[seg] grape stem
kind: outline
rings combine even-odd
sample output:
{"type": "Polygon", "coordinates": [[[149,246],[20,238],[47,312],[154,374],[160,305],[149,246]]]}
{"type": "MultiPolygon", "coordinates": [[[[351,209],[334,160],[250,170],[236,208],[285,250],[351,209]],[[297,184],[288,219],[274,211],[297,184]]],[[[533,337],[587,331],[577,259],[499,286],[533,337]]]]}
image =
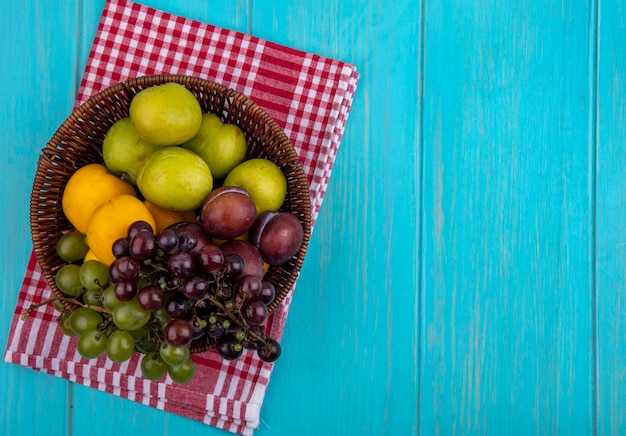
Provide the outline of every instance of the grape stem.
{"type": "Polygon", "coordinates": [[[247,334],[251,335],[256,339],[265,344],[267,344],[266,339],[259,335],[255,332],[249,329],[249,327],[245,320],[241,320],[237,317],[229,310],[217,299],[213,295],[207,294],[202,298],[207,298],[215,305],[219,308],[234,322],[238,325],[246,330],[247,334]]]}

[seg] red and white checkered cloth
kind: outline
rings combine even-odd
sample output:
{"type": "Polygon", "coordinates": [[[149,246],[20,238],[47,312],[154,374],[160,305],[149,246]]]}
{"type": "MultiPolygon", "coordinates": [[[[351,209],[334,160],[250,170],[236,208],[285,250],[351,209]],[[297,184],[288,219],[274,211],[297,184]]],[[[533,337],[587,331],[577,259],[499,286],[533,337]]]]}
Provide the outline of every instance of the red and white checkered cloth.
{"type": "MultiPolygon", "coordinates": [[[[265,109],[283,128],[298,152],[310,184],[313,224],[319,212],[358,81],[358,74],[352,65],[290,48],[248,35],[180,17],[125,0],[109,0],[105,5],[76,101],[77,105],[104,88],[133,77],[154,74],[183,74],[203,77],[244,93],[265,109]]],[[[5,355],[5,361],[26,366],[157,408],[182,415],[234,433],[250,435],[259,424],[260,410],[274,365],[260,361],[253,352],[245,352],[241,359],[225,362],[213,352],[193,355],[198,370],[193,380],[185,385],[173,384],[169,377],[158,383],[142,378],[137,356],[122,364],[113,363],[103,356],[94,361],[81,358],[75,350],[75,340],[63,335],[56,325],[56,314],[49,304],[32,311],[24,320],[20,318],[29,307],[53,297],[35,257],[31,255],[16,307],[5,355]]],[[[281,338],[293,292],[269,319],[273,337],[281,338]]]]}

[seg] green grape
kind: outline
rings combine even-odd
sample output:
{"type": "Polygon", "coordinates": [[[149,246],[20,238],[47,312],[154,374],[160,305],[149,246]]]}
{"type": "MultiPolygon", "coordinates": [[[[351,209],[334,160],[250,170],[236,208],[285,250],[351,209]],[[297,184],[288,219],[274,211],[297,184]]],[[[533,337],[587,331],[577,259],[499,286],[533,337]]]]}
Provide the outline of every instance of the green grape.
{"type": "Polygon", "coordinates": [[[79,277],[83,287],[89,290],[100,290],[108,285],[109,275],[108,267],[99,261],[97,260],[88,260],[81,265],[79,277]]]}
{"type": "Polygon", "coordinates": [[[139,329],[144,326],[151,319],[151,314],[143,309],[139,304],[136,298],[134,298],[126,302],[123,302],[117,306],[112,310],[113,320],[118,329],[130,331],[139,329]]]}
{"type": "Polygon", "coordinates": [[[161,346],[159,350],[159,354],[165,363],[171,366],[179,365],[183,363],[188,359],[190,354],[190,350],[188,346],[175,346],[166,343],[166,344],[161,346]]]}
{"type": "Polygon", "coordinates": [[[153,351],[145,354],[141,361],[141,370],[144,377],[150,380],[159,380],[164,377],[168,370],[168,366],[163,360],[160,356],[158,352],[153,351]]]}
{"type": "Polygon", "coordinates": [[[60,268],[55,275],[55,282],[58,288],[65,294],[69,296],[76,297],[80,295],[83,289],[80,279],[80,266],[73,264],[67,264],[60,268]]]}
{"type": "Polygon", "coordinates": [[[60,237],[56,244],[56,252],[62,260],[69,263],[73,263],[83,259],[88,252],[89,248],[85,242],[85,235],[77,231],[72,231],[60,237]]]}
{"type": "Polygon", "coordinates": [[[98,330],[92,330],[80,335],[76,344],[76,349],[81,356],[88,359],[93,359],[98,357],[104,352],[107,341],[107,338],[105,333],[98,330]]]}
{"type": "Polygon", "coordinates": [[[106,309],[112,310],[123,302],[117,298],[115,294],[115,287],[112,283],[102,292],[103,307],[108,308],[106,309]]]}
{"type": "Polygon", "coordinates": [[[69,319],[69,324],[72,330],[78,335],[82,335],[91,330],[96,330],[98,326],[103,320],[101,315],[97,312],[88,308],[80,307],[71,312],[69,319]]]}
{"type": "Polygon", "coordinates": [[[155,341],[144,338],[135,342],[135,346],[140,352],[145,353],[153,352],[157,350],[157,344],[155,341]]]}
{"type": "Polygon", "coordinates": [[[184,384],[191,380],[195,374],[196,369],[195,364],[191,358],[188,358],[186,361],[179,365],[175,366],[171,366],[168,368],[168,372],[171,379],[175,382],[179,384],[184,384]]]}
{"type": "Polygon", "coordinates": [[[94,290],[86,289],[83,295],[83,303],[89,305],[100,307],[104,306],[103,305],[102,294],[99,290],[94,290]]]}
{"type": "Polygon", "coordinates": [[[62,314],[59,320],[59,326],[62,332],[66,335],[71,337],[76,336],[77,336],[77,333],[73,331],[69,321],[70,317],[71,314],[62,314]]]}
{"type": "Polygon", "coordinates": [[[129,332],[121,330],[117,330],[112,332],[106,342],[106,354],[111,361],[118,362],[123,362],[129,360],[134,351],[134,340],[132,336],[129,332]]]}
{"type": "Polygon", "coordinates": [[[133,337],[134,341],[136,342],[140,340],[146,336],[148,332],[148,329],[144,326],[136,330],[129,331],[133,337]]]}
{"type": "Polygon", "coordinates": [[[62,313],[64,312],[64,307],[61,300],[60,300],[56,298],[52,300],[52,302],[53,306],[56,311],[62,313]]]}

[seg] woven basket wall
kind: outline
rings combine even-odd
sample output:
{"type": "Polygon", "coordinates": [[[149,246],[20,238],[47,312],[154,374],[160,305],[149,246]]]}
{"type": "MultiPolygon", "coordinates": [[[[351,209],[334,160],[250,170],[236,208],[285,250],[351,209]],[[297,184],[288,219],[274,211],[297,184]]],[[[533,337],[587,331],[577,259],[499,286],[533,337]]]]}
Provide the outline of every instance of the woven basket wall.
{"type": "MultiPolygon", "coordinates": [[[[275,284],[277,294],[275,300],[269,307],[271,313],[281,303],[295,283],[304,259],[311,233],[311,211],[309,186],[298,156],[288,138],[275,121],[260,107],[244,95],[216,83],[195,77],[176,75],[157,75],[140,77],[117,84],[95,95],[75,110],[62,124],[42,151],[35,176],[30,203],[30,219],[32,236],[36,257],[53,292],[58,297],[64,297],[54,282],[54,274],[63,263],[56,253],[56,242],[63,233],[72,229],[61,208],[61,201],[64,188],[71,175],[79,168],[90,163],[103,163],[101,147],[104,137],[110,126],[121,118],[128,116],[130,103],[134,95],[145,88],[169,82],[177,82],[188,88],[198,99],[204,112],[217,114],[224,122],[236,124],[241,128],[247,138],[248,158],[259,157],[271,160],[281,168],[287,178],[288,190],[285,202],[281,210],[288,211],[299,217],[304,229],[304,241],[297,255],[284,265],[270,268],[265,276],[275,284]]],[[[211,349],[213,345],[208,339],[202,338],[192,344],[192,352],[199,352],[211,349]]],[[[74,306],[66,301],[63,306],[67,312],[73,310],[74,306]]]]}

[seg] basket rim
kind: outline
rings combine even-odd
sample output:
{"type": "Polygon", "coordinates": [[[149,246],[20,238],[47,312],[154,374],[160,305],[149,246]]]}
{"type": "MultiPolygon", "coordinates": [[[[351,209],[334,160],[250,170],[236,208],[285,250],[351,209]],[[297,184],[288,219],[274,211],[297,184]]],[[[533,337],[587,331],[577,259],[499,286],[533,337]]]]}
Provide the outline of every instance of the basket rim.
{"type": "MultiPolygon", "coordinates": [[[[301,270],[311,237],[311,202],[310,187],[301,161],[291,141],[275,119],[248,96],[224,85],[201,77],[178,74],[157,74],[138,76],[116,83],[101,90],[76,106],[56,130],[46,144],[39,156],[31,193],[30,212],[30,229],[36,258],[43,271],[46,281],[56,296],[62,295],[54,280],[55,269],[49,262],[50,254],[41,242],[41,220],[38,212],[41,205],[38,195],[38,178],[42,178],[42,161],[49,159],[53,161],[61,153],[59,144],[67,143],[68,132],[87,119],[94,110],[105,110],[115,95],[124,94],[130,99],[138,90],[171,82],[179,83],[190,89],[197,88],[214,91],[224,100],[237,99],[243,103],[246,111],[254,111],[254,115],[259,117],[259,122],[267,126],[269,131],[264,135],[278,138],[278,143],[294,156],[288,155],[290,167],[293,166],[298,183],[306,186],[307,195],[298,196],[299,205],[303,215],[300,219],[304,230],[303,242],[296,256],[293,270],[285,287],[287,291],[268,306],[270,314],[274,312],[295,286],[301,270]]],[[[63,303],[66,311],[71,311],[76,305],[63,303]]],[[[194,350],[192,346],[192,352],[207,351],[206,345],[194,350]]],[[[93,147],[100,148],[102,144],[89,144],[93,147]]],[[[62,208],[59,203],[55,207],[62,208]]],[[[303,194],[302,188],[299,193],[303,194]]]]}

